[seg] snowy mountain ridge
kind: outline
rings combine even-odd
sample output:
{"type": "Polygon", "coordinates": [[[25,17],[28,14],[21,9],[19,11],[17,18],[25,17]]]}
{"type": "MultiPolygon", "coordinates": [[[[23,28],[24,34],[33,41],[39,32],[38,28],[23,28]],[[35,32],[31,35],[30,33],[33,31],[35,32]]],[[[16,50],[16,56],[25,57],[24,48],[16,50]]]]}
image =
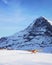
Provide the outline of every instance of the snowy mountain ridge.
{"type": "Polygon", "coordinates": [[[24,30],[17,33],[13,35],[8,37],[4,37],[0,39],[0,49],[4,49],[2,48],[6,49],[19,50],[35,50],[33,49],[40,50],[42,52],[52,52],[52,22],[43,17],[41,17],[37,18],[37,19],[32,22],[34,23],[32,23],[24,30]]]}

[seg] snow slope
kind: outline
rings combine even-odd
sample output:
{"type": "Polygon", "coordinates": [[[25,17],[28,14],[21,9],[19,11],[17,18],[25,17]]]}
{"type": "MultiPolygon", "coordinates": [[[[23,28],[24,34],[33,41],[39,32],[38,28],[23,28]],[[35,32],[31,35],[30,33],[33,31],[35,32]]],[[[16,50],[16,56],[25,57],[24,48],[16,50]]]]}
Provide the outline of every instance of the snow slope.
{"type": "Polygon", "coordinates": [[[44,53],[36,53],[34,54],[30,52],[24,51],[18,51],[20,50],[14,51],[16,50],[12,51],[7,50],[4,50],[0,51],[0,65],[52,65],[52,54],[46,53],[48,54],[44,53]]]}
{"type": "Polygon", "coordinates": [[[35,49],[39,51],[39,52],[43,52],[52,53],[52,23],[50,21],[43,17],[40,17],[38,18],[31,23],[26,29],[14,34],[14,35],[7,37],[2,37],[0,40],[0,49],[4,49],[2,48],[7,49],[20,50],[34,50],[35,49]]]}

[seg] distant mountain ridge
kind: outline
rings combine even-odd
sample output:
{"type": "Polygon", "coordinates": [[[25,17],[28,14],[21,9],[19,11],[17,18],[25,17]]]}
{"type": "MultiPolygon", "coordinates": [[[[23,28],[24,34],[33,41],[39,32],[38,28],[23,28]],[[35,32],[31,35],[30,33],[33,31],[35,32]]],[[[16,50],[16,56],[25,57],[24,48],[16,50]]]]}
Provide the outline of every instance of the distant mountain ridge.
{"type": "Polygon", "coordinates": [[[32,22],[34,23],[32,23],[24,30],[17,33],[13,35],[8,37],[4,37],[0,39],[0,49],[4,48],[5,49],[19,50],[32,50],[36,49],[37,50],[41,50],[41,52],[52,52],[52,27],[51,22],[49,22],[46,18],[42,17],[41,17],[37,18],[37,19],[32,22]]]}

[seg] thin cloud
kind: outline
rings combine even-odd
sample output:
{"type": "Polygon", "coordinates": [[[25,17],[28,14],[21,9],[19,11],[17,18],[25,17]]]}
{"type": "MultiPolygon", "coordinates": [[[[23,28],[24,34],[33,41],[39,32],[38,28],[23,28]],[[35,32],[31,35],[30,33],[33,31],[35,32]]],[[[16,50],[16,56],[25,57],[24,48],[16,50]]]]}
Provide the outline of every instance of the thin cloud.
{"type": "Polygon", "coordinates": [[[8,4],[8,0],[3,0],[1,1],[5,4],[8,4]]]}

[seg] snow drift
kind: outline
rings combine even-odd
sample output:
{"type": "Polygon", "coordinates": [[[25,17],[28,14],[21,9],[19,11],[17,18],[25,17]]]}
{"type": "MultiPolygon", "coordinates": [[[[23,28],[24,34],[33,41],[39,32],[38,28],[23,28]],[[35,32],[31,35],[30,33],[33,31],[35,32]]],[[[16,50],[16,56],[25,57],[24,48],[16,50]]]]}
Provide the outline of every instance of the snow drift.
{"type": "Polygon", "coordinates": [[[4,50],[0,51],[0,65],[52,65],[52,54],[46,53],[38,53],[34,54],[30,52],[25,51],[21,51],[17,50],[18,51],[13,50],[13,51],[6,50],[2,51],[4,50]]]}

